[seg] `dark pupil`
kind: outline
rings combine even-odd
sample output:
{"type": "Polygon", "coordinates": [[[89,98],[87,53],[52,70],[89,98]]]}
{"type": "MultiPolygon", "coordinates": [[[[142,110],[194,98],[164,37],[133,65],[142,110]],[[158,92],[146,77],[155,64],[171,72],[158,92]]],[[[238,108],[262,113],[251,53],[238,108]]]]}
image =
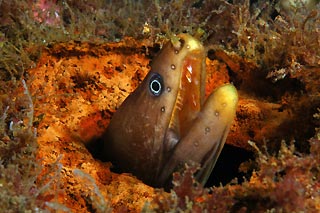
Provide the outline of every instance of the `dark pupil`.
{"type": "Polygon", "coordinates": [[[153,74],[150,80],[149,85],[149,89],[152,94],[152,95],[156,96],[160,96],[161,93],[163,88],[163,83],[162,76],[157,73],[153,73],[153,74]]]}
{"type": "Polygon", "coordinates": [[[158,93],[160,89],[160,85],[159,81],[155,80],[153,82],[152,80],[151,86],[153,91],[157,93],[158,93]]]}

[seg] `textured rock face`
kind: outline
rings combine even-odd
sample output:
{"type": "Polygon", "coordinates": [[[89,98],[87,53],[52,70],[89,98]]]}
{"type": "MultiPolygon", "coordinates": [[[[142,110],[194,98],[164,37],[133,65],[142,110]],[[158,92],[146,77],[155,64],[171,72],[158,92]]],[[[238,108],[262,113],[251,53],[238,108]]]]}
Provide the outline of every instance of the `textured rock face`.
{"type": "MultiPolygon", "coordinates": [[[[38,125],[38,139],[39,147],[38,158],[43,160],[43,165],[49,168],[51,164],[57,161],[61,166],[56,185],[59,190],[57,200],[75,211],[87,212],[104,205],[120,211],[126,210],[134,212],[141,210],[146,202],[152,200],[154,193],[154,189],[144,184],[130,174],[117,174],[110,171],[110,162],[103,163],[92,156],[85,145],[99,138],[105,130],[113,114],[125,99],[139,84],[149,70],[149,56],[146,51],[145,45],[128,38],[125,42],[99,45],[84,43],[57,44],[43,53],[37,67],[28,71],[30,91],[34,97],[35,114],[38,125]]],[[[316,103],[312,102],[306,106],[304,115],[299,114],[307,98],[297,97],[299,88],[294,87],[294,80],[289,79],[283,84],[274,84],[253,72],[255,65],[242,59],[238,56],[216,51],[214,56],[206,59],[207,75],[206,96],[218,86],[232,81],[239,90],[240,98],[236,120],[232,126],[226,143],[248,149],[247,140],[255,140],[258,145],[263,143],[265,138],[290,138],[295,133],[297,137],[306,138],[312,137],[312,133],[302,131],[297,134],[299,127],[294,125],[295,121],[300,121],[308,130],[311,123],[309,117],[316,103]],[[283,93],[285,87],[292,88],[283,93]]],[[[310,91],[316,91],[312,78],[306,85],[306,89],[310,91]]],[[[152,55],[152,47],[148,47],[148,53],[152,55]]],[[[276,148],[279,144],[268,144],[276,148]]],[[[304,79],[303,75],[296,78],[304,79]]]]}

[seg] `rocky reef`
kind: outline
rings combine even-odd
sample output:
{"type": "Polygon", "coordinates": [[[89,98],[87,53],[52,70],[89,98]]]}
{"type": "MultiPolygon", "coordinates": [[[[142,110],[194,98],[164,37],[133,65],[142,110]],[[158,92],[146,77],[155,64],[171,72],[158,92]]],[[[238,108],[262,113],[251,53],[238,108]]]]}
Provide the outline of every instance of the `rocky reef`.
{"type": "Polygon", "coordinates": [[[105,1],[51,1],[39,0],[35,1],[0,1],[0,168],[0,208],[6,212],[35,211],[54,212],[170,212],[174,211],[207,212],[297,212],[301,211],[318,212],[320,207],[319,193],[320,173],[320,51],[320,10],[319,1],[268,1],[250,1],[246,0],[224,1],[209,0],[161,1],[105,1]],[[201,40],[208,52],[206,60],[207,75],[206,95],[210,94],[218,86],[231,81],[238,90],[240,99],[235,119],[227,139],[227,144],[207,185],[203,187],[192,178],[198,169],[198,165],[187,165],[184,171],[173,175],[173,188],[169,191],[150,187],[129,173],[117,173],[112,166],[112,162],[103,162],[96,154],[94,145],[104,132],[113,114],[125,99],[143,80],[150,68],[149,63],[159,51],[164,43],[180,32],[197,36],[201,40]]]}

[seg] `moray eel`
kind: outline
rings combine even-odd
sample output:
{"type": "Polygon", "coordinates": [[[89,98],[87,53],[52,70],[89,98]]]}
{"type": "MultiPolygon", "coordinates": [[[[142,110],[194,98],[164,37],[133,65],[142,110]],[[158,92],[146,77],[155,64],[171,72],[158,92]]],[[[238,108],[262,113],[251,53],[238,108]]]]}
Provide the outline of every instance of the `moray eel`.
{"type": "Polygon", "coordinates": [[[200,169],[196,175],[197,180],[203,184],[206,182],[224,145],[230,126],[234,118],[238,99],[237,91],[233,85],[229,84],[224,85],[215,90],[205,101],[205,65],[206,51],[200,42],[188,34],[180,34],[165,45],[151,63],[151,70],[135,91],[129,95],[115,113],[103,137],[104,148],[103,153],[116,167],[125,172],[131,172],[146,183],[153,186],[162,187],[170,181],[172,173],[184,167],[184,163],[194,162],[200,164],[200,169]]]}

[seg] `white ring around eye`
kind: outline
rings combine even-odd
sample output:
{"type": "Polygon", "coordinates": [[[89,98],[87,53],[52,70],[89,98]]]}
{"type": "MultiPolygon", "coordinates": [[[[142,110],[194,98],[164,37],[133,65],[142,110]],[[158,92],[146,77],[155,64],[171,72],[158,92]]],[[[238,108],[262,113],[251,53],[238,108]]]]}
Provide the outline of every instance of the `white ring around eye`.
{"type": "Polygon", "coordinates": [[[163,87],[162,77],[159,74],[155,74],[151,77],[149,85],[149,89],[152,94],[152,95],[157,96],[158,96],[162,93],[163,87]]]}
{"type": "Polygon", "coordinates": [[[153,80],[150,84],[150,88],[153,93],[160,93],[161,89],[161,85],[159,81],[157,79],[153,80]]]}

